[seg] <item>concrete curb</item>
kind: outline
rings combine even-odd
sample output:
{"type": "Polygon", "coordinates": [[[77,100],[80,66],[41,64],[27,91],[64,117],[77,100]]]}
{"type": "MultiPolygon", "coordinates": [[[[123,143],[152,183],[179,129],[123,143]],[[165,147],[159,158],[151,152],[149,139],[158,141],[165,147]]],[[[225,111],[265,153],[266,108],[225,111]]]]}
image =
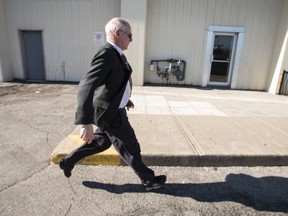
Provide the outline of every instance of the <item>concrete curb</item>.
{"type": "MultiPolygon", "coordinates": [[[[79,135],[80,127],[76,127],[76,129],[61,142],[56,147],[52,153],[50,157],[51,162],[57,164],[58,164],[61,159],[62,159],[71,152],[83,144],[83,142],[79,135]]],[[[110,147],[109,149],[101,153],[87,157],[80,161],[79,162],[78,164],[87,165],[109,165],[114,166],[121,165],[121,159],[119,155],[113,147],[110,147]]]]}
{"type": "MultiPolygon", "coordinates": [[[[201,167],[205,166],[209,167],[214,166],[220,167],[237,166],[286,166],[288,163],[288,155],[205,155],[189,154],[185,155],[179,154],[180,155],[156,154],[147,154],[143,153],[142,158],[146,165],[151,166],[188,166],[201,167]]],[[[52,163],[58,164],[60,160],[64,158],[68,154],[83,144],[83,142],[79,135],[80,128],[79,126],[69,135],[55,148],[50,157],[52,163]]],[[[78,164],[87,165],[107,165],[114,166],[125,165],[121,160],[120,156],[112,146],[109,149],[101,153],[87,157],[80,161],[78,164]]]]}
{"type": "Polygon", "coordinates": [[[246,166],[250,167],[255,166],[287,166],[288,162],[288,156],[268,155],[208,155],[174,155],[176,156],[170,155],[142,155],[143,160],[147,166],[181,166],[204,167],[221,167],[242,166],[246,166]]]}

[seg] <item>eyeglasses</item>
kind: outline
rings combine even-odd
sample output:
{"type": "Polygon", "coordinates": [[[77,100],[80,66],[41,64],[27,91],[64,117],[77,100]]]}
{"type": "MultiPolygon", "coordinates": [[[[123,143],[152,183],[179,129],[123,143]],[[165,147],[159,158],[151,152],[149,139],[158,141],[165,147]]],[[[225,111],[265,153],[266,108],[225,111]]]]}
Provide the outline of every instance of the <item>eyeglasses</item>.
{"type": "Polygon", "coordinates": [[[132,34],[130,33],[128,33],[122,30],[119,30],[124,33],[131,39],[132,39],[132,34]]]}

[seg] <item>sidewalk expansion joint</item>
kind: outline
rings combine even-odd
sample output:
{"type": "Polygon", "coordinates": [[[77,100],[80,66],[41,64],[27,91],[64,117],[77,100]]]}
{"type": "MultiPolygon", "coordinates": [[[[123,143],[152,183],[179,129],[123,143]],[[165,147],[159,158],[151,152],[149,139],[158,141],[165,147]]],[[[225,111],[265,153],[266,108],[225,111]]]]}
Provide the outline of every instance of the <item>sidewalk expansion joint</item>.
{"type": "Polygon", "coordinates": [[[204,153],[195,139],[191,134],[189,131],[180,119],[175,114],[173,110],[174,109],[171,109],[172,113],[172,116],[179,127],[184,136],[188,142],[189,143],[189,147],[193,150],[192,151],[196,153],[200,156],[204,155],[204,153]]]}

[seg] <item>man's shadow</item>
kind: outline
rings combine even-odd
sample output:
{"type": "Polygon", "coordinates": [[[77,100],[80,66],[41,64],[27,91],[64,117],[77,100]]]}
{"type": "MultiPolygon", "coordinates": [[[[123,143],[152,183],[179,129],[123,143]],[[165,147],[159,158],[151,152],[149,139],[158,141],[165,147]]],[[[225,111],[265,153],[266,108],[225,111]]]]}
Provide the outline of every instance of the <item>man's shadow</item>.
{"type": "MultiPolygon", "coordinates": [[[[262,211],[281,212],[288,213],[288,180],[287,178],[272,176],[257,178],[244,174],[228,174],[225,182],[203,183],[195,184],[197,183],[168,183],[161,188],[153,191],[153,192],[168,195],[180,197],[189,197],[200,202],[221,202],[225,201],[241,203],[246,206],[254,208],[255,210],[262,211]]],[[[83,181],[83,185],[90,188],[95,189],[105,190],[109,192],[118,194],[127,193],[137,193],[146,192],[141,184],[125,184],[123,185],[107,184],[89,181],[83,181]]]]}

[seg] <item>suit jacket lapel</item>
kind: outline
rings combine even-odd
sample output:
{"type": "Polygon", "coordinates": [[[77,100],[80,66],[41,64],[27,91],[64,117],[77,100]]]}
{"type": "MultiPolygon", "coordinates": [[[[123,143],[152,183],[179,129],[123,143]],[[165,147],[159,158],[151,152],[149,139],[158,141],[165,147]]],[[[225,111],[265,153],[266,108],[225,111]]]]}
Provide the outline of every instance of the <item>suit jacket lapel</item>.
{"type": "Polygon", "coordinates": [[[105,46],[106,46],[113,49],[117,54],[122,64],[125,71],[132,73],[132,68],[128,62],[127,60],[126,63],[124,62],[121,56],[114,46],[107,42],[105,46]]]}

